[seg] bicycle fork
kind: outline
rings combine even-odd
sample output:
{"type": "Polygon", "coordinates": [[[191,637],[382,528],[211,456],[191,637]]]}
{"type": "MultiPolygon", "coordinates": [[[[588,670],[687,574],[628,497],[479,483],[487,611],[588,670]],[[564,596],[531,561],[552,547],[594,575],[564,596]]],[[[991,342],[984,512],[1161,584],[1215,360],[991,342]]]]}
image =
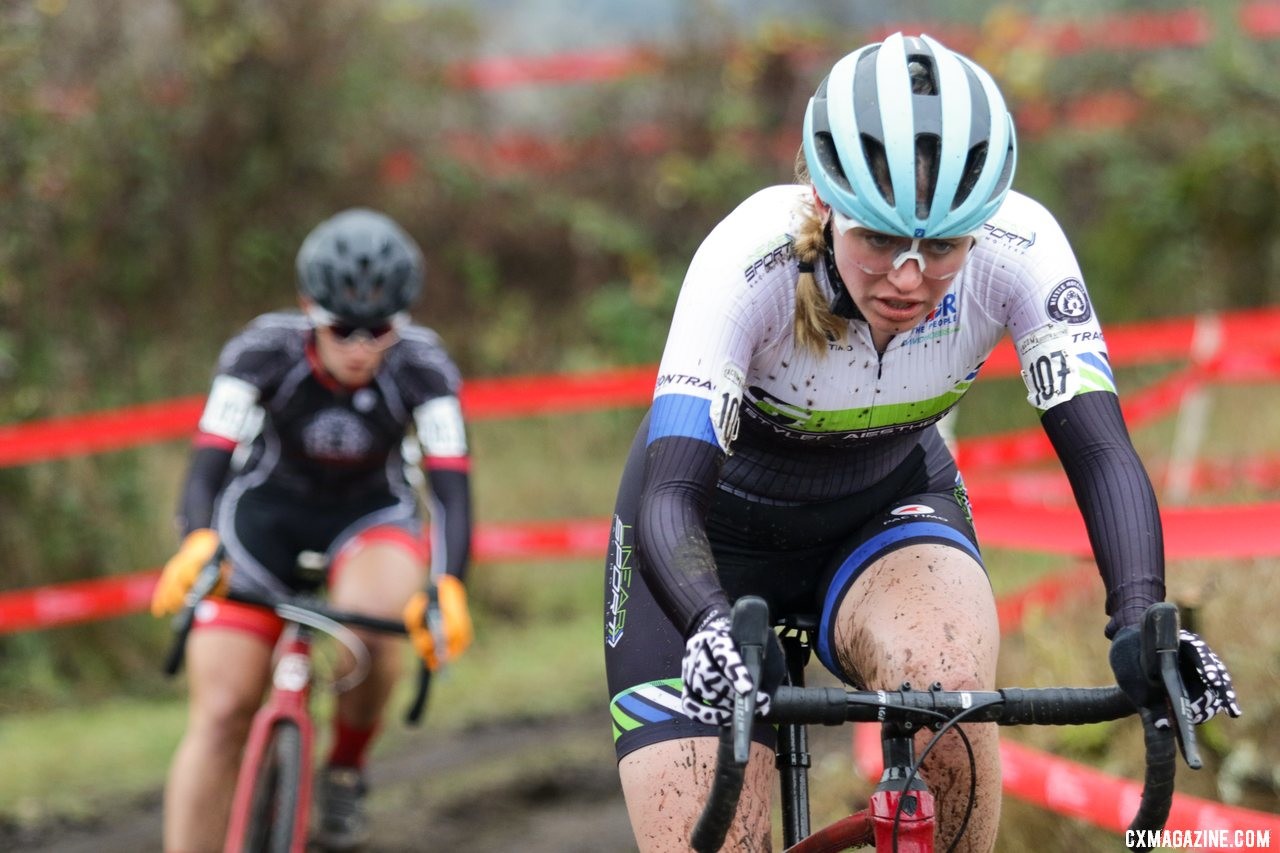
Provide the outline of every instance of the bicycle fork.
{"type": "Polygon", "coordinates": [[[870,811],[875,834],[877,850],[893,850],[899,853],[934,853],[934,797],[917,773],[912,773],[915,762],[913,731],[900,723],[887,721],[882,724],[884,771],[880,781],[870,798],[870,811]]]}
{"type": "Polygon", "coordinates": [[[276,725],[291,724],[297,727],[301,742],[294,842],[290,853],[305,853],[311,796],[313,729],[308,707],[311,684],[311,632],[307,626],[289,622],[277,647],[278,655],[273,669],[272,688],[269,698],[254,716],[239,771],[225,851],[240,850],[245,838],[257,772],[262,762],[271,759],[266,753],[276,725]]]}

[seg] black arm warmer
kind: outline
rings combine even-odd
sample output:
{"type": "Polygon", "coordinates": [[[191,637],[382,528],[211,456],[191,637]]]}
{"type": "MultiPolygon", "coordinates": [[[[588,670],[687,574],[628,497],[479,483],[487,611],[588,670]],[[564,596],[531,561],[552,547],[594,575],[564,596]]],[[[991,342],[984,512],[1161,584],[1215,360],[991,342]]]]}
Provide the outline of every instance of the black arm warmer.
{"type": "Polygon", "coordinates": [[[233,451],[215,447],[199,447],[193,451],[187,476],[179,504],[176,521],[180,534],[184,537],[195,529],[211,527],[215,501],[223,486],[233,458],[233,451]]]}
{"type": "Polygon", "coordinates": [[[469,561],[472,536],[472,518],[469,474],[463,471],[427,468],[426,473],[433,501],[432,512],[433,546],[443,546],[444,554],[433,553],[433,563],[443,557],[442,569],[446,573],[464,581],[469,561]]]}
{"type": "Polygon", "coordinates": [[[1162,527],[1156,497],[1149,477],[1132,444],[1116,395],[1108,392],[1092,392],[1078,396],[1043,413],[1042,424],[1061,461],[1084,520],[1098,567],[1107,591],[1106,612],[1111,617],[1105,632],[1109,639],[1122,627],[1138,623],[1146,606],[1164,599],[1164,549],[1162,527]]]}
{"type": "Polygon", "coordinates": [[[706,515],[724,457],[719,448],[700,440],[682,437],[665,437],[656,440],[648,448],[646,470],[637,522],[636,539],[642,558],[639,563],[643,577],[666,614],[685,636],[710,611],[729,613],[729,601],[717,577],[715,562],[705,530],[706,515]]]}

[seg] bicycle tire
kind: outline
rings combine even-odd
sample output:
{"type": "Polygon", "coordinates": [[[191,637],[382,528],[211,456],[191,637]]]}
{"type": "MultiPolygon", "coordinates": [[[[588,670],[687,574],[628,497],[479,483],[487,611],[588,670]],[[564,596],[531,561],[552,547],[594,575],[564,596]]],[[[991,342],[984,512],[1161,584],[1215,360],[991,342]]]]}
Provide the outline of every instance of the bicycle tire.
{"type": "Polygon", "coordinates": [[[295,833],[308,831],[306,827],[297,825],[298,801],[302,778],[302,738],[300,730],[294,722],[285,720],[275,724],[262,754],[262,759],[254,780],[242,850],[245,853],[288,853],[295,848],[295,833]]]}

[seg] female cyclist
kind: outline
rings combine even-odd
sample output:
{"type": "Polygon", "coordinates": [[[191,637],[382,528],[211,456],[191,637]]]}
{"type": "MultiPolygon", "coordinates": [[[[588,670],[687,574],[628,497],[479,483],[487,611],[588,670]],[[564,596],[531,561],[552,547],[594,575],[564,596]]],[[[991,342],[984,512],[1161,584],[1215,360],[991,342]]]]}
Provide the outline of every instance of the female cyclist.
{"type": "MultiPolygon", "coordinates": [[[[178,520],[184,538],[180,549],[165,567],[151,603],[157,617],[176,612],[196,575],[222,541],[228,558],[230,589],[282,595],[308,588],[296,569],[299,551],[319,551],[329,556],[326,582],[330,601],[337,608],[390,618],[403,615],[417,650],[432,667],[463,652],[472,638],[463,579],[470,549],[471,525],[468,446],[458,398],[460,375],[434,331],[410,323],[407,311],[422,287],[423,261],[416,242],[388,217],[368,209],[350,209],[322,222],[306,237],[296,258],[301,313],[273,313],[259,317],[224,347],[198,429],[178,520]],[[417,435],[431,496],[431,558],[447,648],[438,650],[424,625],[427,552],[417,500],[406,475],[402,446],[408,432],[417,435]]],[[[165,795],[164,843],[166,851],[220,851],[242,747],[270,674],[272,649],[282,627],[273,613],[212,599],[200,608],[186,652],[190,694],[188,727],[172,763],[165,795]]],[[[366,834],[362,765],[402,662],[400,644],[384,635],[366,634],[373,662],[368,679],[338,698],[332,750],[318,786],[321,820],[318,841],[331,850],[360,845],[366,834]]]]}
{"type": "MultiPolygon", "coordinates": [[[[746,593],[764,596],[774,612],[820,613],[816,655],[837,676],[859,687],[896,689],[903,681],[955,689],[994,687],[999,636],[994,600],[977,545],[964,484],[935,424],[959,401],[1006,329],[1016,345],[1031,401],[1075,490],[1103,580],[1116,677],[1137,696],[1135,624],[1147,606],[1164,598],[1162,532],[1155,496],[1122,419],[1100,326],[1070,246],[1050,212],[1010,188],[1017,154],[1013,124],[997,86],[983,69],[929,37],[894,35],[837,61],[807,106],[796,185],[768,187],[747,199],[711,232],[691,261],[675,311],[650,410],[639,430],[621,481],[606,568],[606,659],[620,778],[638,845],[645,851],[685,850],[711,779],[718,725],[727,721],[734,694],[755,690],[766,707],[771,684],[752,685],[726,627],[731,601],[746,593]]],[[[773,732],[758,725],[741,803],[725,849],[768,849],[773,732]]],[[[985,851],[994,845],[1001,800],[995,727],[978,725],[968,732],[976,755],[977,803],[960,849],[985,851]]],[[[956,835],[966,804],[970,769],[962,744],[953,733],[924,766],[937,801],[942,843],[956,835]]],[[[1239,714],[1222,664],[1196,637],[1186,634],[1183,650],[1195,682],[1200,720],[1222,709],[1239,714]]]]}

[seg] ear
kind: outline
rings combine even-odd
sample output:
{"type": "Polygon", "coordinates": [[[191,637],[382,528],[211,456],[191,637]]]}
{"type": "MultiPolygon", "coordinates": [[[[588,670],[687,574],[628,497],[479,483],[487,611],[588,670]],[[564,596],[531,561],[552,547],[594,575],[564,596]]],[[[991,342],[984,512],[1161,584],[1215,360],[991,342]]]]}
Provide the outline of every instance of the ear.
{"type": "Polygon", "coordinates": [[[820,197],[815,186],[811,183],[810,187],[815,208],[824,218],[829,211],[829,207],[820,197]]]}

